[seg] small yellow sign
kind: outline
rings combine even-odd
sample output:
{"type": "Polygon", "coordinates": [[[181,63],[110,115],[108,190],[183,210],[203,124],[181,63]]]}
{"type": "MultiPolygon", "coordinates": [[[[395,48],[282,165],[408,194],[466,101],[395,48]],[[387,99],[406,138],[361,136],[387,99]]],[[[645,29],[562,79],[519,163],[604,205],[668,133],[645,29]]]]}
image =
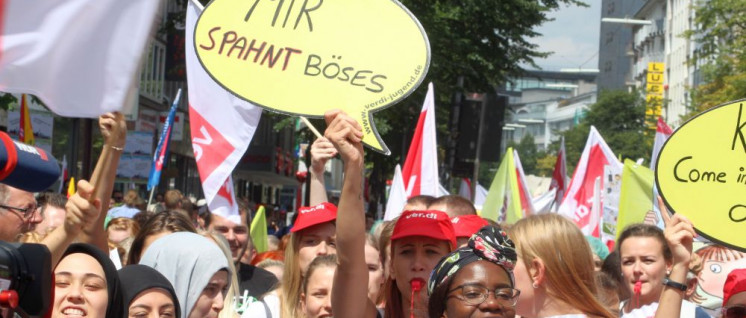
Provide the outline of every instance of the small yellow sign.
{"type": "Polygon", "coordinates": [[[669,208],[676,213],[681,213],[691,220],[699,233],[711,240],[742,251],[746,251],[746,196],[746,100],[739,100],[718,106],[700,114],[681,126],[668,140],[659,154],[656,170],[656,183],[664,201],[669,208]]]}
{"type": "Polygon", "coordinates": [[[320,0],[285,1],[237,0],[213,0],[205,9],[198,21],[194,36],[195,49],[204,68],[219,84],[239,97],[267,109],[286,114],[320,117],[329,109],[340,108],[359,121],[364,130],[363,142],[375,150],[386,154],[390,153],[374,127],[372,113],[397,103],[413,92],[422,82],[428,70],[431,56],[427,35],[418,21],[405,7],[395,0],[324,1],[320,0]]]}
{"type": "Polygon", "coordinates": [[[663,84],[663,80],[664,78],[662,73],[647,72],[647,83],[652,84],[663,84]]]}
{"type": "Polygon", "coordinates": [[[660,62],[649,62],[648,65],[648,72],[657,73],[661,73],[661,75],[664,71],[664,63],[660,62]]]}
{"type": "Polygon", "coordinates": [[[662,84],[650,83],[648,83],[646,87],[647,91],[647,95],[657,95],[662,96],[663,94],[663,88],[664,88],[662,84]]]}

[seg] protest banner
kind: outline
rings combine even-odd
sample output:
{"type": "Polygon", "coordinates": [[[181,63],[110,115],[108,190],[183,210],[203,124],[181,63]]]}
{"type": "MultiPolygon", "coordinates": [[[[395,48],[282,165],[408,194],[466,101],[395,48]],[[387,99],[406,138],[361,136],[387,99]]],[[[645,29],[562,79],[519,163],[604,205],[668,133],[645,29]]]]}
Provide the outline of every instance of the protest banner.
{"type": "Polygon", "coordinates": [[[431,53],[427,36],[417,19],[397,1],[387,0],[334,1],[310,0],[292,2],[270,1],[215,0],[208,5],[198,20],[194,35],[194,47],[201,63],[212,78],[227,90],[239,97],[254,104],[276,112],[320,118],[328,109],[340,108],[356,119],[361,125],[364,133],[363,142],[375,150],[386,154],[390,152],[376,131],[371,114],[404,99],[422,83],[429,66],[431,53]]]}
{"type": "Polygon", "coordinates": [[[692,221],[698,233],[712,241],[734,249],[746,251],[746,235],[742,235],[746,227],[746,136],[745,132],[746,122],[745,100],[738,100],[720,105],[706,111],[691,119],[674,132],[662,148],[657,161],[656,171],[656,185],[667,207],[675,213],[681,213],[692,221]]]}

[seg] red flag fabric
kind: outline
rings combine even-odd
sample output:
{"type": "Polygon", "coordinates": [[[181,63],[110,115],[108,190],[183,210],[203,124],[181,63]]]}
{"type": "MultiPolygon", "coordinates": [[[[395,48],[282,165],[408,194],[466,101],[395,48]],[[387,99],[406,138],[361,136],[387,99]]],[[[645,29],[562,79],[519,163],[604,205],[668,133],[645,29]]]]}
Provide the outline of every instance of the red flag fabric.
{"type": "Polygon", "coordinates": [[[591,125],[590,133],[583,152],[575,170],[572,180],[570,181],[569,188],[557,212],[575,222],[584,234],[600,237],[599,227],[601,219],[601,211],[603,211],[603,201],[596,210],[592,208],[595,190],[594,185],[597,178],[601,179],[600,189],[603,189],[604,165],[613,165],[616,170],[621,170],[623,166],[617,159],[596,129],[591,125]]]}
{"type": "Polygon", "coordinates": [[[190,0],[188,5],[185,31],[187,35],[185,39],[190,125],[195,158],[206,200],[210,211],[228,219],[235,223],[240,223],[231,176],[233,170],[250,144],[261,116],[261,108],[240,99],[224,89],[210,77],[199,62],[194,46],[194,30],[202,8],[200,4],[190,0]]]}
{"type": "Polygon", "coordinates": [[[657,126],[651,158],[650,169],[654,171],[656,170],[657,158],[660,151],[668,138],[672,135],[673,131],[665,122],[662,117],[658,117],[657,126]]]}
{"type": "Polygon", "coordinates": [[[565,194],[567,187],[566,181],[567,179],[566,156],[564,137],[562,137],[561,142],[560,149],[558,150],[557,157],[551,183],[549,189],[556,189],[556,193],[554,203],[555,207],[559,207],[565,194]]]}
{"type": "Polygon", "coordinates": [[[402,170],[402,174],[408,197],[420,195],[426,195],[439,196],[439,187],[437,157],[435,119],[435,112],[433,84],[429,82],[428,91],[425,100],[409,150],[402,170]]]}

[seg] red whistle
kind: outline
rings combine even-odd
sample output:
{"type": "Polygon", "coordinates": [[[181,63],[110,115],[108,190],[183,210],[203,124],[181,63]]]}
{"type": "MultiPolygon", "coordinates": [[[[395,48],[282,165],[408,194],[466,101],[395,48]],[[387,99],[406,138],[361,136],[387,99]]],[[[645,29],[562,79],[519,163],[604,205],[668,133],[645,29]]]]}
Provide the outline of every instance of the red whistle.
{"type": "Polygon", "coordinates": [[[421,290],[425,283],[423,279],[419,278],[415,278],[410,281],[411,288],[413,292],[417,292],[421,290]]]}

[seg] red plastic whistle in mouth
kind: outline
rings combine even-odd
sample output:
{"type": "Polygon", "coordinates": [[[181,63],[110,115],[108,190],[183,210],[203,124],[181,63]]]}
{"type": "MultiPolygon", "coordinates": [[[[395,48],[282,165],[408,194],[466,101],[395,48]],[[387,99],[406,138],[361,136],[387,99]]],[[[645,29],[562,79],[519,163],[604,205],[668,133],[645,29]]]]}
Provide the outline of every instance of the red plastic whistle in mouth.
{"type": "Polygon", "coordinates": [[[636,281],[634,287],[634,294],[638,295],[641,294],[641,288],[642,282],[640,281],[636,281]]]}
{"type": "Polygon", "coordinates": [[[415,278],[410,281],[410,283],[412,291],[417,292],[421,290],[425,283],[423,279],[419,278],[415,278]]]}

